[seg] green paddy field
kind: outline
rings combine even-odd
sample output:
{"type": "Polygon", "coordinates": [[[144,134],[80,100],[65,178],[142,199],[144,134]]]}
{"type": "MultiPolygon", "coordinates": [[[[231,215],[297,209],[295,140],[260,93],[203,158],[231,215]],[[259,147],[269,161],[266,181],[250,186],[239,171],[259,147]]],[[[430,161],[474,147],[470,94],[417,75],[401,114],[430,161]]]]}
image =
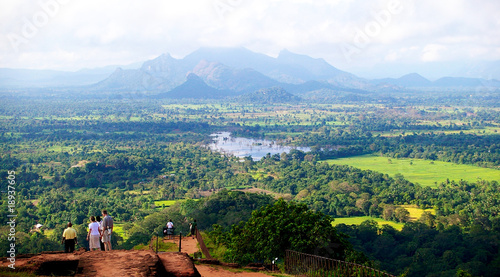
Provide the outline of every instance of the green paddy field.
{"type": "Polygon", "coordinates": [[[393,177],[397,174],[401,174],[406,179],[414,183],[418,183],[423,186],[428,186],[435,187],[448,179],[457,181],[464,180],[471,182],[475,182],[479,180],[500,181],[500,170],[479,167],[470,165],[456,164],[447,162],[416,159],[399,159],[370,155],[361,156],[337,159],[327,160],[329,164],[347,165],[366,170],[371,170],[387,174],[393,177]]]}
{"type": "Polygon", "coordinates": [[[404,224],[402,223],[398,223],[390,221],[389,221],[379,218],[367,216],[363,216],[361,217],[357,217],[339,218],[335,218],[335,219],[332,224],[335,226],[339,224],[354,225],[359,225],[363,222],[367,220],[373,220],[377,222],[379,226],[381,226],[385,224],[389,225],[393,227],[397,230],[401,230],[404,226],[404,224]]]}

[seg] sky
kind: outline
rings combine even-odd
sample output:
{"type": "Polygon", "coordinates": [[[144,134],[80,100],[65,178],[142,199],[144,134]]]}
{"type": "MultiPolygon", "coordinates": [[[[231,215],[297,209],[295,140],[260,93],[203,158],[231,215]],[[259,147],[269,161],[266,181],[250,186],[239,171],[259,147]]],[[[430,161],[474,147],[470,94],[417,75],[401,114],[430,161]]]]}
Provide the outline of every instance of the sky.
{"type": "Polygon", "coordinates": [[[0,68],[52,69],[74,71],[84,68],[95,68],[110,65],[126,65],[152,59],[164,53],[168,53],[177,58],[181,58],[201,47],[244,47],[256,52],[276,57],[283,48],[296,53],[324,59],[335,67],[366,77],[398,77],[407,73],[416,72],[428,77],[450,74],[454,70],[480,63],[500,60],[500,1],[496,0],[317,0],[190,0],[176,1],[154,0],[131,1],[125,0],[88,0],[84,1],[68,0],[0,0],[0,68]]]}

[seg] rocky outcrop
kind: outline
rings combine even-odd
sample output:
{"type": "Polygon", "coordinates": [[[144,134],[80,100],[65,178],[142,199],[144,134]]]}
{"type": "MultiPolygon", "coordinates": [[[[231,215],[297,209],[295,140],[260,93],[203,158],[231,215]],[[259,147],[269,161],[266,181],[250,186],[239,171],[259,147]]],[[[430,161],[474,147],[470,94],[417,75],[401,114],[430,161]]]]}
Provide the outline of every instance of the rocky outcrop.
{"type": "MultiPolygon", "coordinates": [[[[34,273],[39,276],[76,276],[82,277],[103,276],[121,277],[124,276],[149,276],[198,277],[200,276],[189,256],[184,253],[161,253],[157,254],[149,250],[144,251],[138,250],[114,250],[112,251],[99,251],[85,252],[79,251],[72,254],[60,253],[44,253],[32,256],[19,257],[16,261],[16,268],[12,271],[21,272],[29,272],[34,273]]],[[[13,270],[7,267],[6,260],[0,263],[3,272],[8,272],[13,270]]]]}

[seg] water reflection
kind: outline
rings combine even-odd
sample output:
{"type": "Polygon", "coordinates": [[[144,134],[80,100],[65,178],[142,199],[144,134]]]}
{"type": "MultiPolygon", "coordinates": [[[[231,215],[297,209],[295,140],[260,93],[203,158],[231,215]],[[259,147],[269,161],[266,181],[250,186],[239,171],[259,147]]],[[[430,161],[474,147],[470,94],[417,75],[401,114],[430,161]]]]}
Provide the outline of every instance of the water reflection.
{"type": "Polygon", "coordinates": [[[238,138],[231,137],[230,132],[221,132],[209,135],[213,138],[213,143],[208,145],[211,150],[214,150],[219,152],[231,154],[238,157],[242,157],[251,156],[255,160],[259,160],[270,152],[271,155],[280,154],[284,152],[288,153],[290,150],[295,149],[303,151],[310,151],[310,147],[294,147],[278,145],[274,141],[254,139],[244,138],[236,137],[238,138]]]}

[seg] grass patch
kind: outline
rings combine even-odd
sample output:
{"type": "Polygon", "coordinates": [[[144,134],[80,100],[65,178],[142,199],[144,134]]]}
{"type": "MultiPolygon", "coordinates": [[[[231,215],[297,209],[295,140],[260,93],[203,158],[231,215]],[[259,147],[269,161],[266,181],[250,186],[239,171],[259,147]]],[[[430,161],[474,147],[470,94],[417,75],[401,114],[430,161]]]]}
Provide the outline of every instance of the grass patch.
{"type": "Polygon", "coordinates": [[[147,250],[151,249],[149,247],[149,245],[140,244],[135,246],[134,245],[133,250],[147,250]]]}
{"type": "Polygon", "coordinates": [[[154,204],[155,206],[160,208],[165,207],[169,207],[173,205],[180,200],[160,200],[158,201],[154,201],[154,204]]]}
{"type": "MultiPolygon", "coordinates": [[[[179,248],[177,244],[173,242],[165,242],[161,239],[159,239],[158,244],[158,251],[161,252],[174,252],[178,251],[179,248]]],[[[156,245],[153,245],[154,249],[156,249],[156,245]]]]}
{"type": "Polygon", "coordinates": [[[399,159],[369,155],[364,155],[355,157],[327,160],[329,164],[347,165],[366,170],[367,169],[384,173],[393,177],[397,174],[402,174],[404,178],[414,183],[418,183],[424,186],[436,187],[439,183],[446,182],[447,179],[456,181],[463,180],[470,182],[475,182],[479,179],[494,181],[492,180],[500,181],[500,170],[477,167],[477,166],[457,164],[447,162],[416,159],[399,159]]]}
{"type": "Polygon", "coordinates": [[[429,212],[434,215],[436,214],[435,210],[433,209],[421,209],[415,206],[411,205],[400,205],[400,207],[402,207],[406,209],[410,214],[409,216],[411,221],[415,221],[419,219],[422,215],[425,212],[429,212]]]}
{"type": "Polygon", "coordinates": [[[149,190],[128,190],[123,193],[125,193],[135,195],[146,195],[151,193],[151,191],[149,190]]]}
{"type": "Polygon", "coordinates": [[[121,237],[122,237],[125,242],[128,238],[128,237],[123,229],[123,223],[114,223],[113,228],[113,233],[115,233],[121,237]]]}
{"type": "Polygon", "coordinates": [[[354,225],[359,225],[363,222],[367,220],[372,220],[376,221],[379,225],[380,226],[386,224],[391,226],[400,231],[403,228],[404,224],[402,223],[398,223],[390,221],[384,220],[384,219],[367,216],[363,216],[361,217],[357,217],[339,218],[335,218],[334,222],[331,223],[335,226],[339,224],[354,225]]]}
{"type": "Polygon", "coordinates": [[[242,190],[250,188],[252,188],[252,186],[247,186],[244,185],[240,186],[232,186],[224,187],[225,189],[230,190],[242,190]]]}
{"type": "Polygon", "coordinates": [[[43,229],[43,233],[46,237],[50,237],[55,231],[55,229],[46,229],[42,227],[43,229]]]}
{"type": "Polygon", "coordinates": [[[10,268],[4,267],[6,268],[0,268],[0,276],[4,276],[7,277],[11,276],[20,277],[33,277],[38,276],[33,273],[27,272],[15,271],[10,268]]]}

